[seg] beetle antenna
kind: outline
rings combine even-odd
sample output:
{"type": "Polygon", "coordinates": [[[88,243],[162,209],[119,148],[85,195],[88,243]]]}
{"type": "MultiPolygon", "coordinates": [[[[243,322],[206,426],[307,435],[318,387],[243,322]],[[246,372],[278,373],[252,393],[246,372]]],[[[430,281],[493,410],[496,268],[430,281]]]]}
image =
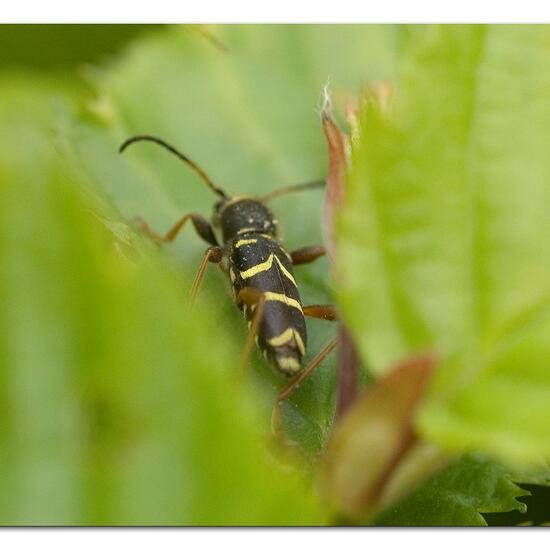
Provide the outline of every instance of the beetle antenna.
{"type": "Polygon", "coordinates": [[[165,141],[157,137],[150,135],[138,135],[131,137],[123,142],[119,149],[119,153],[122,153],[130,145],[139,141],[149,141],[158,144],[166,149],[190,166],[203,180],[208,186],[212,190],[223,198],[227,198],[227,194],[211,180],[202,168],[201,168],[193,161],[174,147],[165,141]]]}
{"type": "Polygon", "coordinates": [[[324,180],[316,180],[314,181],[291,185],[277,189],[260,198],[261,202],[267,202],[274,198],[276,198],[285,194],[322,187],[326,184],[324,180]]]}

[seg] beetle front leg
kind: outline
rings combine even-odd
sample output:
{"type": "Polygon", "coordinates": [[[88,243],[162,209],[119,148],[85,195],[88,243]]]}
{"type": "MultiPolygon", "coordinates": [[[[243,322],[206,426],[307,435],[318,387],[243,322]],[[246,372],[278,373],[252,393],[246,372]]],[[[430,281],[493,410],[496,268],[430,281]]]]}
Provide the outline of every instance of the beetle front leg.
{"type": "Polygon", "coordinates": [[[209,263],[215,263],[219,264],[223,258],[223,250],[217,246],[213,246],[206,250],[194,280],[190,294],[190,307],[194,304],[195,299],[203,279],[206,267],[209,263]]]}
{"type": "Polygon", "coordinates": [[[218,243],[211,225],[204,217],[197,213],[192,212],[184,215],[176,222],[164,236],[157,233],[140,217],[136,218],[136,223],[139,229],[158,243],[168,243],[173,241],[187,222],[191,220],[198,236],[211,245],[218,246],[218,243]]]}

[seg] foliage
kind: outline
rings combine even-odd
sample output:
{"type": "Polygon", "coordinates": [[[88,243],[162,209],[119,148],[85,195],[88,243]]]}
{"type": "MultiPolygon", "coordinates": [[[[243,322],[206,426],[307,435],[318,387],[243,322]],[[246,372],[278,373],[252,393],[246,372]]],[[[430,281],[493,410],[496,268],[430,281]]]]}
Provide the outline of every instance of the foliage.
{"type": "Polygon", "coordinates": [[[526,505],[516,499],[530,493],[520,488],[511,480],[507,470],[482,456],[474,455],[464,457],[457,460],[420,487],[398,505],[389,509],[380,516],[376,522],[380,525],[443,526],[460,526],[487,525],[482,513],[506,512],[514,509],[525,513],[526,505]]]}
{"type": "MultiPolygon", "coordinates": [[[[275,394],[282,382],[257,354],[241,388],[234,384],[245,328],[218,270],[209,271],[194,310],[187,309],[187,291],[204,247],[187,228],[175,243],[160,250],[133,229],[132,218],[141,216],[162,233],[186,210],[210,214],[214,198],[190,170],[151,145],[137,145],[119,157],[119,142],[135,133],[155,133],[182,149],[231,193],[261,194],[285,184],[325,176],[326,154],[317,107],[322,87],[330,80],[334,103],[340,107],[356,98],[367,81],[395,80],[397,102],[391,120],[368,108],[361,118],[361,139],[354,144],[347,206],[338,228],[340,263],[334,286],[346,320],[360,347],[368,376],[386,371],[397,360],[427,349],[438,352],[443,362],[417,423],[423,437],[451,452],[486,451],[460,458],[374,521],[381,524],[483,524],[480,513],[522,509],[515,498],[525,494],[514,482],[545,483],[548,470],[532,471],[532,463],[549,452],[544,435],[548,410],[548,248],[540,235],[547,232],[548,174],[548,74],[543,69],[550,42],[544,27],[395,28],[388,26],[234,26],[211,29],[179,27],[148,30],[111,61],[83,68],[65,78],[4,70],[0,75],[0,252],[0,407],[0,524],[328,524],[338,522],[315,490],[315,465],[333,428],[335,360],[331,357],[283,407],[287,436],[298,444],[294,449],[279,449],[269,434],[269,417],[275,394]]],[[[279,199],[273,203],[288,249],[320,243],[321,194],[313,192],[279,199]]],[[[328,260],[296,269],[304,303],[333,302],[328,260]]],[[[328,322],[310,320],[309,358],[336,332],[328,322]]]]}
{"type": "Polygon", "coordinates": [[[222,321],[208,298],[191,315],[186,305],[185,285],[154,250],[139,254],[139,237],[116,238],[98,218],[105,214],[97,203],[93,212],[64,165],[56,156],[54,145],[36,134],[37,125],[48,126],[50,96],[19,89],[2,104],[13,113],[18,109],[29,118],[10,126],[10,140],[1,142],[7,160],[0,165],[3,184],[0,210],[2,265],[1,277],[2,375],[2,498],[0,515],[2,524],[297,524],[321,523],[324,517],[303,479],[273,455],[258,421],[264,414],[248,387],[236,395],[233,377],[239,347],[220,326],[222,321]],[[32,164],[20,160],[29,146],[34,153],[32,164]]]}
{"type": "MultiPolygon", "coordinates": [[[[75,150],[80,179],[86,178],[112,202],[126,221],[140,215],[159,231],[167,230],[185,211],[195,210],[209,218],[215,198],[192,171],[158,148],[145,144],[136,146],[121,158],[114,153],[124,138],[137,133],[151,133],[165,138],[202,165],[212,179],[232,194],[261,194],[285,184],[322,178],[326,170],[326,154],[319,116],[314,107],[320,103],[322,87],[330,77],[335,92],[351,97],[361,83],[365,69],[375,78],[389,78],[393,64],[394,29],[354,27],[232,26],[219,29],[216,35],[229,51],[222,51],[203,36],[177,26],[161,36],[144,39],[132,46],[127,55],[104,72],[90,75],[97,97],[82,106],[79,121],[69,121],[64,131],[69,150],[75,150]],[[364,58],[334,56],[336,49],[346,51],[353,46],[365,51],[364,58]]],[[[309,453],[320,452],[332,424],[334,360],[330,357],[284,408],[285,423],[292,439],[297,439],[309,453]]],[[[284,243],[290,249],[321,243],[320,217],[323,197],[318,191],[281,198],[271,204],[278,218],[284,243]]],[[[298,268],[297,276],[304,303],[332,303],[328,281],[329,263],[323,258],[314,265],[298,268]]],[[[227,287],[217,270],[211,270],[202,293],[225,305],[226,330],[242,342],[246,330],[228,295],[227,287]]],[[[202,256],[204,245],[188,228],[167,251],[183,269],[193,270],[202,256]]],[[[314,356],[335,333],[335,327],[323,321],[310,320],[308,358],[314,356]]],[[[266,371],[264,359],[258,354],[259,379],[273,400],[276,388],[285,381],[266,371]]]]}
{"type": "Polygon", "coordinates": [[[550,248],[544,235],[549,234],[550,172],[547,152],[550,146],[550,74],[545,69],[550,51],[550,33],[547,27],[432,27],[404,32],[394,115],[389,119],[369,108],[364,112],[360,143],[354,149],[348,206],[341,220],[342,263],[340,295],[345,314],[365,357],[376,372],[383,372],[399,359],[426,349],[439,354],[442,363],[431,393],[420,413],[419,426],[422,435],[449,451],[483,450],[502,460],[531,464],[550,456],[548,426],[550,395],[549,342],[550,248]]]}

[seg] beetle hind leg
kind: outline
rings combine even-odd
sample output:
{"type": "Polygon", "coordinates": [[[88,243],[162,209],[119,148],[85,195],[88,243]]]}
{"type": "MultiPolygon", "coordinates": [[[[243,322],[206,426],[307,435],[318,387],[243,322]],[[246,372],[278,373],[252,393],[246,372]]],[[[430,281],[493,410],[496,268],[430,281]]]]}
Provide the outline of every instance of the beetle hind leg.
{"type": "Polygon", "coordinates": [[[322,362],[338,344],[339,338],[334,336],[325,346],[291,382],[280,390],[277,396],[275,404],[273,409],[271,421],[272,431],[276,436],[281,437],[281,410],[282,402],[289,398],[308,377],[319,367],[322,362]]]}

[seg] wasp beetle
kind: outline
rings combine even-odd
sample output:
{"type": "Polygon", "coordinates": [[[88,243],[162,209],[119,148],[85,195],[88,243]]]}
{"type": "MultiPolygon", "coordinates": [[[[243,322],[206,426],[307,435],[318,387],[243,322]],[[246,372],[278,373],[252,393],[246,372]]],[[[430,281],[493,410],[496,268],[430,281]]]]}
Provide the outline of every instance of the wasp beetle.
{"type": "Polygon", "coordinates": [[[190,212],[181,217],[164,236],[157,234],[140,218],[140,228],[154,240],[161,243],[171,242],[190,219],[199,236],[210,245],[204,255],[191,289],[191,303],[195,298],[209,262],[218,263],[230,280],[236,304],[243,312],[250,329],[241,360],[240,375],[247,363],[254,341],[277,371],[288,377],[293,377],[292,381],[279,392],[273,416],[278,416],[281,402],[288,397],[337,345],[337,338],[332,339],[303,369],[302,362],[307,346],[307,333],[304,315],[330,320],[336,320],[335,308],[331,305],[302,306],[293,270],[294,266],[311,262],[325,254],[324,248],[319,246],[305,247],[289,253],[278,239],[277,221],[266,203],[275,197],[324,185],[324,180],[288,186],[274,191],[263,197],[230,196],[210,179],[202,168],[167,142],[152,135],[137,135],[126,140],[120,147],[120,153],[135,142],[148,141],[162,146],[190,166],[219,198],[215,204],[211,223],[198,213],[190,212]],[[216,234],[221,235],[221,245],[216,234]]]}

